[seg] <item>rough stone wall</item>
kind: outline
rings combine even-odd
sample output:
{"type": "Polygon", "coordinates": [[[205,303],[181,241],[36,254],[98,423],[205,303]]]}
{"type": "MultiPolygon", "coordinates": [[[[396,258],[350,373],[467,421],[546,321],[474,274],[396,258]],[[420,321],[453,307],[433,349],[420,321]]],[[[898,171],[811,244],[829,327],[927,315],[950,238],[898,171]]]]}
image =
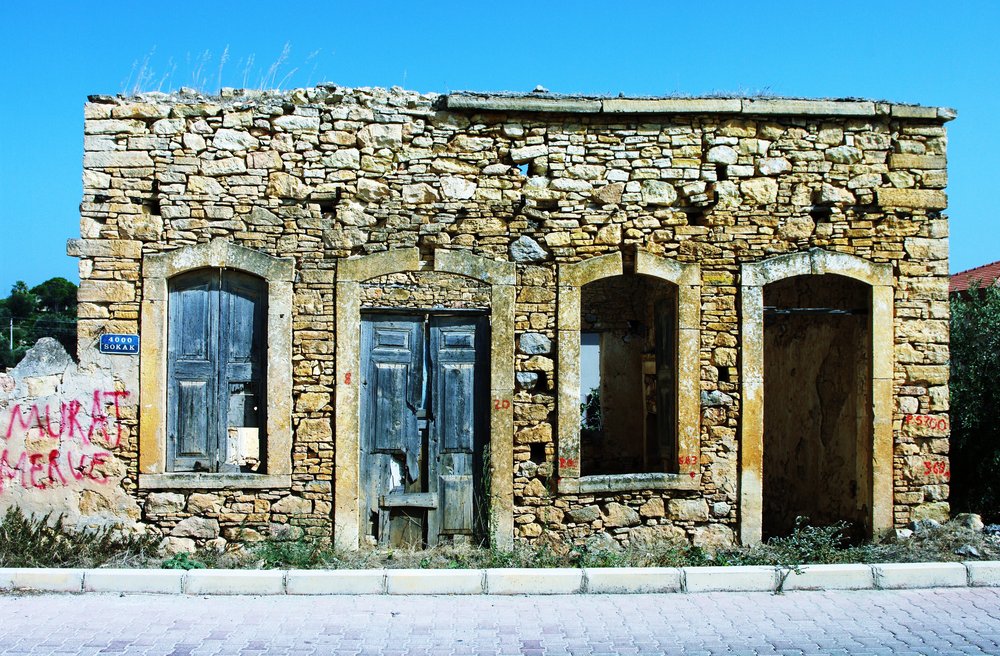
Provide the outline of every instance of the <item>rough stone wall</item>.
{"type": "Polygon", "coordinates": [[[81,207],[81,238],[69,250],[80,257],[80,351],[86,352],[100,332],[138,333],[141,257],[220,237],[296,262],[293,311],[293,482],[290,490],[148,492],[138,488],[134,451],[123,451],[122,487],[144,504],[144,520],[178,538],[215,539],[241,529],[263,533],[287,524],[316,535],[329,534],[332,508],[335,272],[340,258],[417,245],[426,260],[438,249],[465,249],[483,257],[517,262],[515,439],[515,536],[526,540],[645,539],[653,535],[683,536],[703,545],[731,541],[738,514],[737,464],[740,394],[738,297],[740,264],[817,247],[892,265],[895,285],[895,523],[947,510],[945,475],[926,476],[924,461],[947,462],[948,372],[947,223],[940,213],[945,206],[945,115],[936,110],[878,103],[796,103],[789,101],[703,101],[703,111],[665,112],[634,101],[554,101],[555,111],[525,111],[534,98],[478,110],[449,98],[397,90],[324,87],[283,93],[225,93],[219,98],[149,94],[136,98],[93,97],[85,108],[84,198],[81,207]],[[703,271],[700,381],[703,397],[700,454],[685,454],[701,463],[701,490],[555,495],[555,360],[556,265],[637,248],[683,262],[699,262],[703,271]]]}

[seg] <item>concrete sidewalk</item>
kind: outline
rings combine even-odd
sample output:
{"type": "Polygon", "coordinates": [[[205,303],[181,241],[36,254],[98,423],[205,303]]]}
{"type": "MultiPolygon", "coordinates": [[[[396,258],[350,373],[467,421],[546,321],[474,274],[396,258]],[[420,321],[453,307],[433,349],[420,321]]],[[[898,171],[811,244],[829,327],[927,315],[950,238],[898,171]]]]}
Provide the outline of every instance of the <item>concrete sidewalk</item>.
{"type": "Polygon", "coordinates": [[[808,565],[793,569],[764,566],[721,567],[641,568],[426,570],[389,569],[383,570],[203,570],[84,569],[0,569],[0,589],[9,591],[64,592],[103,592],[202,595],[308,595],[375,594],[406,595],[617,594],[721,592],[780,592],[796,590],[872,590],[1000,586],[1000,561],[993,562],[818,565],[808,565]]]}
{"type": "Polygon", "coordinates": [[[107,656],[311,655],[316,654],[371,655],[544,656],[618,654],[685,654],[845,655],[904,654],[1000,654],[1000,589],[963,587],[912,591],[836,591],[787,594],[749,593],[523,596],[290,596],[64,595],[0,596],[0,654],[62,654],[66,656],[107,656]]]}

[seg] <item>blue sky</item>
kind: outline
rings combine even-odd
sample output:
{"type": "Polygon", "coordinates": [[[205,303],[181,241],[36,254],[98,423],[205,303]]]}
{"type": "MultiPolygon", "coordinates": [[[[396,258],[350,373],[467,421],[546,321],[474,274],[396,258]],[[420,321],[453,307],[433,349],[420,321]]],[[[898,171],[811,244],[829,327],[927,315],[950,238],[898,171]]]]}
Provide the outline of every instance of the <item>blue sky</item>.
{"type": "Polygon", "coordinates": [[[956,107],[960,118],[948,124],[952,272],[1000,259],[1000,215],[993,206],[998,187],[996,159],[1000,149],[1000,2],[857,1],[737,2],[554,2],[510,0],[503,2],[213,2],[23,2],[4,0],[0,6],[0,181],[0,295],[20,278],[33,285],[58,274],[76,281],[76,260],[65,255],[65,239],[77,236],[82,154],[82,106],[88,94],[118,94],[141,86],[148,90],[195,86],[214,92],[221,85],[258,87],[270,80],[287,88],[327,81],[349,86],[402,86],[420,91],[483,90],[529,91],[539,84],[560,93],[648,95],[763,92],[806,97],[860,97],[956,107]]]}

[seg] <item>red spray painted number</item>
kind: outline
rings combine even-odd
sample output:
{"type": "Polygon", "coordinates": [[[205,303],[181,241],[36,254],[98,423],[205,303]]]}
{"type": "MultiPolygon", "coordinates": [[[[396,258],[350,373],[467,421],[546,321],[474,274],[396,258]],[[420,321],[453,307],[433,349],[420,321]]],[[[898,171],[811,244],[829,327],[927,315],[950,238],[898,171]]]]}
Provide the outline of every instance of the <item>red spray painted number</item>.
{"type": "Polygon", "coordinates": [[[344,384],[348,384],[347,385],[351,384],[352,373],[350,372],[346,372],[345,375],[344,380],[344,384]]]}
{"type": "Polygon", "coordinates": [[[926,415],[906,415],[904,419],[904,423],[927,428],[934,430],[948,430],[949,426],[948,422],[945,418],[926,415]]]}
{"type": "Polygon", "coordinates": [[[559,457],[559,464],[560,468],[575,468],[578,462],[573,458],[569,458],[559,457]]]}
{"type": "Polygon", "coordinates": [[[698,456],[688,455],[690,456],[679,456],[678,461],[679,465],[690,465],[698,463],[698,456]]]}
{"type": "Polygon", "coordinates": [[[494,411],[506,410],[510,409],[511,405],[510,400],[506,399],[494,399],[494,411]]]}
{"type": "Polygon", "coordinates": [[[943,461],[923,461],[924,469],[924,476],[940,475],[950,479],[950,471],[947,466],[947,463],[943,461]]]}

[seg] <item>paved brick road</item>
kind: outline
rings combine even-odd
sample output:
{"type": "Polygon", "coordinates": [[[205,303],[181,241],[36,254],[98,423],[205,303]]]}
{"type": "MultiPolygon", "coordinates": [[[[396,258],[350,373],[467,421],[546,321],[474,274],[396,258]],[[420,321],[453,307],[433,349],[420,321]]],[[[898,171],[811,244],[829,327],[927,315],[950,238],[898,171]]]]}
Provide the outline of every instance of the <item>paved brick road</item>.
{"type": "Polygon", "coordinates": [[[547,656],[557,654],[903,654],[1000,654],[1000,589],[965,589],[889,592],[796,592],[781,596],[757,593],[527,597],[217,597],[72,595],[33,595],[0,597],[0,654],[149,655],[266,654],[499,654],[547,656]]]}

